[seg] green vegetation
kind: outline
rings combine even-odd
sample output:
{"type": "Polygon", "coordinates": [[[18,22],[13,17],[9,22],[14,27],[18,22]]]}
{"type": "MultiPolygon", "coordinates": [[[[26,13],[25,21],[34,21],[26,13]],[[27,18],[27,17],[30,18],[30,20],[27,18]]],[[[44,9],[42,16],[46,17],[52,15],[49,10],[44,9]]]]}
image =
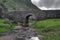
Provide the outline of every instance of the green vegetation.
{"type": "Polygon", "coordinates": [[[42,39],[47,40],[60,40],[60,19],[47,19],[49,20],[44,20],[37,23],[37,24],[34,28],[36,29],[38,33],[44,36],[44,38],[42,39]]]}
{"type": "MultiPolygon", "coordinates": [[[[33,28],[35,28],[39,34],[43,35],[43,39],[46,40],[60,40],[60,19],[46,19],[48,20],[44,20],[39,22],[35,25],[33,25],[33,28]]],[[[15,27],[16,25],[17,24],[12,24],[12,27],[9,27],[9,24],[3,24],[3,23],[5,19],[0,19],[0,32],[6,32],[10,30],[10,29],[15,27]]],[[[31,20],[31,22],[32,22],[32,21],[31,20]]]]}
{"type": "Polygon", "coordinates": [[[9,25],[11,24],[6,24],[2,23],[6,20],[4,19],[0,19],[0,32],[6,32],[10,30],[16,26],[18,24],[12,24],[12,26],[9,25]]]}
{"type": "MultiPolygon", "coordinates": [[[[31,21],[30,21],[32,24],[34,25],[32,25],[33,27],[34,28],[35,28],[38,33],[42,35],[43,35],[43,40],[60,40],[60,19],[49,19],[41,21],[40,20],[37,24],[33,24],[34,22],[32,23],[33,22],[31,21]]],[[[9,10],[17,10],[22,7],[26,6],[27,7],[24,2],[24,5],[21,4],[21,1],[14,0],[4,0],[5,1],[6,1],[6,6],[8,9],[9,10]]],[[[0,19],[0,33],[3,32],[7,32],[14,28],[17,24],[12,24],[12,26],[9,25],[11,24],[6,24],[2,23],[6,20],[4,19],[0,19]]],[[[3,3],[3,0],[2,0],[0,0],[0,4],[3,3]]],[[[28,3],[27,5],[29,6],[28,3]]],[[[22,1],[22,3],[23,3],[23,2],[22,1]]],[[[31,6],[31,5],[30,4],[30,6],[31,6]]]]}
{"type": "Polygon", "coordinates": [[[42,31],[45,31],[43,30],[48,31],[53,31],[60,30],[60,19],[47,19],[49,20],[45,20],[38,22],[36,26],[38,26],[34,28],[39,29],[42,31]]]}
{"type": "MultiPolygon", "coordinates": [[[[35,25],[33,25],[33,28],[35,28],[39,34],[43,35],[43,40],[60,40],[60,19],[46,19],[48,20],[44,20],[39,22],[35,25]]],[[[0,19],[0,32],[6,32],[10,30],[12,28],[13,29],[16,25],[17,24],[12,24],[12,27],[9,27],[9,24],[3,24],[3,23],[5,19],[0,19]]]]}

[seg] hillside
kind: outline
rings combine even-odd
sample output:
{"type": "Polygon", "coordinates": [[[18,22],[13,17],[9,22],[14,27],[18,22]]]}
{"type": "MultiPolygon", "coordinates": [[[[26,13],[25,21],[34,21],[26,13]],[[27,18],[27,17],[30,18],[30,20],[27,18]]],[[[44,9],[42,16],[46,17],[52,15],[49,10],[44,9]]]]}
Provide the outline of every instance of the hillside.
{"type": "MultiPolygon", "coordinates": [[[[5,0],[6,2],[6,4],[5,4],[8,9],[11,10],[15,10],[26,11],[37,10],[41,10],[39,9],[34,5],[32,4],[31,0],[5,0]]],[[[0,0],[0,3],[3,3],[4,0],[0,0]]]]}

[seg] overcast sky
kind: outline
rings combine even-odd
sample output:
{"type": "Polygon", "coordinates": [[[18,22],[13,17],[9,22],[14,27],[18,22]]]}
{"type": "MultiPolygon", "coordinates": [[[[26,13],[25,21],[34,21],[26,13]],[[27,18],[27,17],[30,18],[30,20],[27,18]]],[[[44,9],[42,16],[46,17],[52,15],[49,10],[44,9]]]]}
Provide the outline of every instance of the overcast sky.
{"type": "Polygon", "coordinates": [[[31,0],[33,4],[34,4],[39,8],[43,10],[55,10],[60,9],[60,0],[31,0]]]}

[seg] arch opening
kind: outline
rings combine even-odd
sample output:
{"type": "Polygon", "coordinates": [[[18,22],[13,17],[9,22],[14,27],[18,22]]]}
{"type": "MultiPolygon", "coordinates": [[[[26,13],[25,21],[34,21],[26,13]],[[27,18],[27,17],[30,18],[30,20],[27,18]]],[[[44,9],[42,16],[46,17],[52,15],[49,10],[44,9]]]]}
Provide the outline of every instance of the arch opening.
{"type": "Polygon", "coordinates": [[[29,27],[29,25],[32,26],[30,25],[35,24],[35,19],[36,19],[35,15],[29,14],[25,16],[25,20],[24,25],[25,27],[29,27]]]}
{"type": "Polygon", "coordinates": [[[29,17],[33,15],[29,15],[27,16],[26,17],[25,23],[28,24],[29,22],[29,17]]]}

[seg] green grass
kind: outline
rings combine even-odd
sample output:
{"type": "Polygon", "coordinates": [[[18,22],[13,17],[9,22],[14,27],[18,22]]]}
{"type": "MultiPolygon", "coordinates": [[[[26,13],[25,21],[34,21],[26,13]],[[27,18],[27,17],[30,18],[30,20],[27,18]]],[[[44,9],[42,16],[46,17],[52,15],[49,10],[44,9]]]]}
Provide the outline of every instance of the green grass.
{"type": "Polygon", "coordinates": [[[42,31],[46,30],[44,31],[49,31],[47,30],[52,31],[60,30],[60,19],[47,19],[49,20],[45,20],[38,22],[35,28],[40,30],[42,31]]]}
{"type": "Polygon", "coordinates": [[[44,40],[60,40],[60,19],[47,19],[49,20],[44,20],[37,23],[34,27],[37,31],[38,33],[44,36],[44,38],[43,36],[44,40]]]}
{"type": "MultiPolygon", "coordinates": [[[[33,25],[32,24],[33,28],[35,28],[38,33],[42,35],[43,35],[43,40],[60,40],[60,19],[49,19],[41,21],[40,21],[33,25]]],[[[6,32],[10,30],[10,29],[9,25],[7,24],[3,24],[3,21],[6,19],[0,19],[0,32],[6,32]]],[[[10,28],[13,28],[17,25],[16,24],[12,24],[12,27],[10,28]]],[[[32,22],[32,21],[31,20],[31,22],[32,22]]]]}
{"type": "Polygon", "coordinates": [[[0,19],[0,32],[7,32],[12,29],[16,26],[16,24],[12,24],[12,25],[11,28],[9,24],[6,24],[2,23],[6,20],[4,19],[0,19]]]}

